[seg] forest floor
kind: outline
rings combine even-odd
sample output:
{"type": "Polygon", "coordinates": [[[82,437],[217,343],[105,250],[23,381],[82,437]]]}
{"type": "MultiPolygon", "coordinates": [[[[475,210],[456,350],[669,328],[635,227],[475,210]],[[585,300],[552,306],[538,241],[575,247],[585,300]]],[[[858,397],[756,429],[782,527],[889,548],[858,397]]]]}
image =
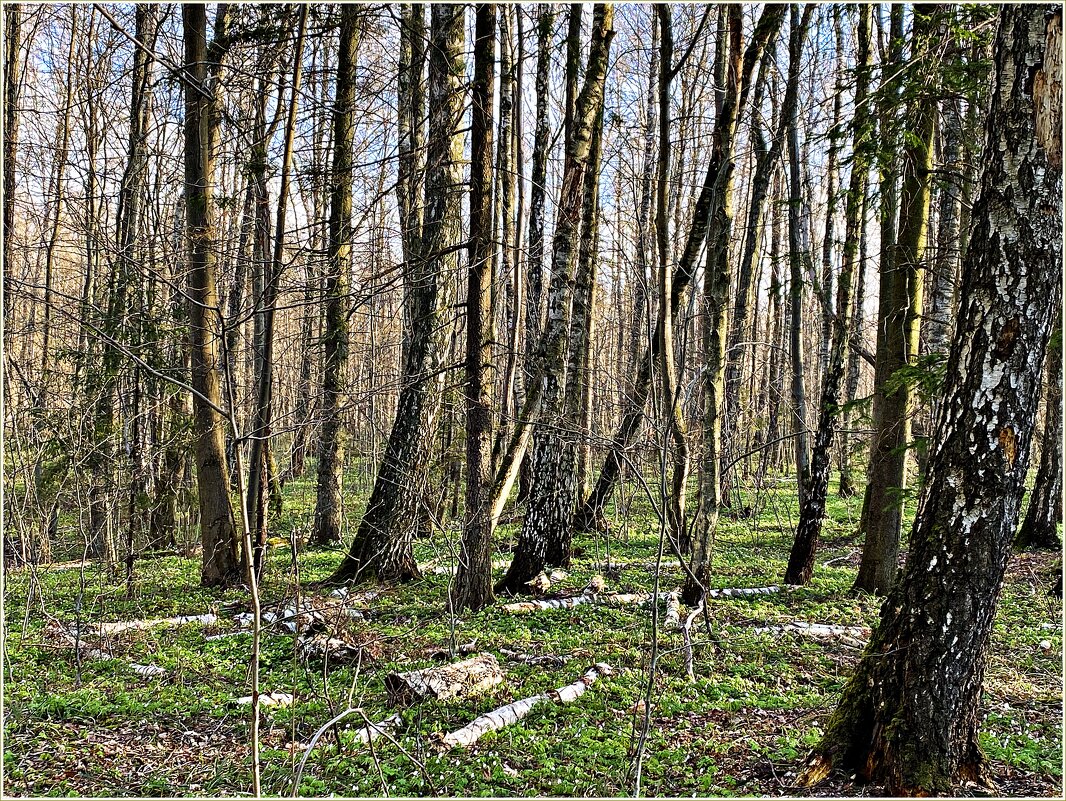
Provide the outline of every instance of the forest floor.
{"type": "MultiPolygon", "coordinates": [[[[362,586],[340,602],[325,590],[303,595],[360,610],[363,618],[335,616],[334,631],[359,649],[356,663],[335,666],[296,658],[293,635],[275,625],[263,633],[261,689],[293,694],[294,706],[263,709],[262,770],[264,795],[423,796],[630,796],[636,791],[635,755],[644,717],[653,631],[649,606],[592,604],[519,615],[494,607],[450,621],[446,601],[449,575],[427,572],[423,579],[367,597],[362,586]],[[366,746],[356,738],[365,720],[356,713],[327,730],[308,755],[309,742],[324,723],[349,707],[360,707],[371,722],[388,718],[385,674],[447,662],[450,642],[496,655],[506,679],[483,696],[406,706],[395,732],[366,746]],[[571,704],[541,703],[520,722],[487,735],[470,748],[442,750],[438,738],[502,704],[573,683],[597,661],[614,668],[571,704]],[[505,651],[560,658],[550,665],[516,662],[505,651]],[[293,787],[298,766],[307,757],[298,789],[293,787]]],[[[247,592],[199,589],[198,559],[175,556],[136,562],[132,587],[94,562],[9,570],[5,580],[4,796],[214,796],[250,793],[249,709],[235,700],[249,693],[249,634],[207,640],[207,636],[239,631],[235,617],[249,608],[247,592]],[[218,621],[92,635],[85,624],[210,614],[218,621]],[[62,636],[81,622],[86,643],[114,658],[79,652],[62,636]],[[134,664],[165,670],[155,677],[135,673],[134,664]]],[[[860,548],[850,539],[861,499],[834,500],[814,579],[808,587],[748,598],[716,598],[693,627],[695,682],[686,677],[682,634],[662,626],[664,606],[658,606],[658,656],[650,703],[650,722],[640,767],[640,794],[652,796],[878,796],[883,790],[837,777],[809,792],[794,786],[797,768],[815,741],[861,651],[852,636],[822,639],[790,633],[755,633],[756,628],[799,622],[868,627],[876,621],[878,599],[851,594],[860,548]]],[[[981,713],[981,739],[1001,796],[1062,797],[1062,602],[1047,592],[1060,565],[1059,554],[1019,553],[1011,561],[993,635],[981,713]]],[[[763,492],[757,517],[722,523],[715,543],[715,587],[775,586],[783,575],[797,510],[790,482],[763,492]]],[[[561,583],[545,595],[577,593],[597,574],[605,575],[609,591],[652,591],[659,530],[648,509],[634,503],[610,537],[578,537],[576,560],[561,583]]],[[[272,549],[262,592],[265,610],[279,609],[295,592],[292,553],[281,544],[272,549]]],[[[453,528],[415,546],[420,564],[450,565],[458,532],[453,528]]],[[[308,549],[295,560],[303,585],[326,576],[339,559],[336,552],[308,549]]],[[[306,485],[274,529],[281,539],[308,513],[306,485]]],[[[676,589],[683,575],[676,565],[661,568],[659,590],[676,589]]],[[[509,525],[497,539],[505,547],[516,531],[509,525]]],[[[961,795],[984,794],[975,788],[958,788],[961,795]]]]}

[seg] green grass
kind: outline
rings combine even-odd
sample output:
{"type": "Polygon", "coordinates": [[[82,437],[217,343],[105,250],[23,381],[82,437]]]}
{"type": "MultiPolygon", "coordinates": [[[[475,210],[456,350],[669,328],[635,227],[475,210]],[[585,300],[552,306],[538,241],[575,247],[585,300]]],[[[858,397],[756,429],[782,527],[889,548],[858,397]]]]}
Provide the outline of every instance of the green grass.
{"type": "MultiPolygon", "coordinates": [[[[72,651],[48,633],[47,622],[123,620],[220,611],[225,632],[236,607],[248,605],[244,592],[200,589],[197,560],[170,557],[137,564],[132,594],[100,565],[37,571],[38,588],[26,609],[31,573],[13,570],[6,578],[5,792],[12,795],[230,795],[250,791],[247,711],[233,701],[248,692],[250,636],[205,642],[201,626],[129,632],[114,638],[115,660],[75,662],[72,651]],[[130,671],[128,661],[164,667],[168,676],[148,680],[130,671]]],[[[631,711],[645,690],[652,646],[650,613],[644,608],[587,606],[523,616],[507,615],[495,607],[455,619],[455,639],[493,653],[506,646],[540,654],[574,655],[563,668],[543,668],[501,661],[507,680],[486,697],[417,705],[404,710],[395,743],[380,738],[372,750],[353,739],[361,718],[350,717],[320,740],[307,762],[299,790],[304,795],[616,796],[633,794],[634,747],[642,718],[631,711]],[[438,751],[434,737],[465,725],[477,715],[510,701],[570,683],[595,661],[608,661],[616,670],[571,705],[539,705],[521,723],[486,736],[469,750],[438,751]]],[[[859,654],[840,643],[752,634],[754,626],[794,620],[868,626],[876,620],[878,600],[850,594],[858,545],[849,542],[862,500],[831,497],[822,553],[811,585],[784,594],[711,602],[709,631],[701,626],[696,638],[696,682],[686,679],[679,633],[661,632],[648,737],[641,766],[641,792],[650,795],[758,795],[790,791],[789,774],[812,746],[859,654]]],[[[428,575],[420,581],[387,589],[369,604],[369,620],[349,622],[346,634],[365,646],[363,663],[328,670],[294,660],[292,636],[273,633],[263,639],[260,687],[296,694],[296,706],[263,712],[263,792],[290,794],[296,765],[315,730],[352,702],[374,720],[388,716],[383,678],[389,671],[433,665],[429,652],[449,645],[452,627],[445,606],[449,577],[428,575]]],[[[993,636],[983,708],[982,741],[996,771],[1025,775],[1030,793],[1052,793],[1061,780],[1061,604],[1044,592],[1054,557],[1023,554],[1012,562],[993,636]]],[[[784,571],[798,509],[789,480],[760,493],[757,518],[721,521],[715,548],[715,586],[754,586],[777,583],[784,571]]],[[[578,590],[595,574],[607,548],[615,562],[654,560],[659,535],[647,500],[634,493],[631,508],[612,536],[577,537],[580,553],[564,586],[578,590]]],[[[307,524],[314,495],[307,479],[288,486],[286,508],[271,533],[281,538],[307,524]]],[[[268,605],[290,593],[293,578],[288,547],[271,549],[262,594],[268,605]]],[[[340,558],[335,551],[302,551],[297,558],[304,583],[326,577],[340,558]]],[[[454,527],[415,545],[419,562],[451,553],[454,527]]],[[[631,566],[609,585],[620,591],[650,590],[653,571],[631,566]]],[[[662,590],[681,585],[681,569],[663,568],[662,590]]],[[[508,525],[497,534],[501,549],[512,541],[517,529],[508,525]]]]}

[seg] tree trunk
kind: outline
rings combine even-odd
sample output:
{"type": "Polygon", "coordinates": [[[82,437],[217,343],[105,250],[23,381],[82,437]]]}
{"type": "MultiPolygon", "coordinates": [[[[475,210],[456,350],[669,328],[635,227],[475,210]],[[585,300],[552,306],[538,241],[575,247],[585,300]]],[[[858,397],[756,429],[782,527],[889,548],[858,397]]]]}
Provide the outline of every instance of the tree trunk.
{"type": "MultiPolygon", "coordinates": [[[[803,295],[803,266],[810,261],[811,256],[801,232],[801,217],[803,202],[800,169],[797,103],[792,103],[790,115],[782,115],[786,121],[789,162],[789,203],[788,222],[790,280],[789,295],[791,313],[789,332],[789,351],[791,362],[792,428],[796,466],[798,498],[803,504],[810,477],[809,452],[807,432],[807,410],[802,337],[803,295]]],[[[804,8],[804,18],[800,20],[797,5],[792,8],[792,31],[790,35],[790,81],[794,65],[798,71],[811,9],[809,5],[804,8]]]]}
{"type": "Polygon", "coordinates": [[[489,376],[492,360],[491,321],[494,311],[491,304],[492,210],[492,183],[494,50],[496,42],[496,5],[479,3],[476,9],[472,103],[469,262],[467,282],[465,379],[466,427],[466,489],[463,534],[457,571],[452,591],[452,606],[457,612],[467,607],[476,612],[492,602],[491,571],[492,524],[489,498],[491,491],[491,387],[489,376]]]}
{"type": "Polygon", "coordinates": [[[988,646],[1021,501],[1037,401],[1037,387],[1061,289],[1062,261],[1061,79],[1062,11],[1051,5],[1003,5],[995,58],[996,86],[987,123],[987,149],[981,191],[973,211],[972,244],[963,260],[959,319],[948,362],[944,406],[937,425],[904,576],[882,605],[881,620],[799,782],[809,786],[836,768],[885,785],[889,795],[951,794],[963,780],[982,780],[984,758],[978,742],[979,707],[988,646]]]}
{"type": "Polygon", "coordinates": [[[870,202],[869,185],[863,199],[860,214],[860,239],[857,269],[857,282],[852,311],[851,330],[849,341],[851,345],[848,355],[845,388],[845,401],[842,417],[843,434],[841,440],[840,472],[838,490],[839,497],[852,498],[857,492],[852,462],[853,450],[851,428],[854,417],[854,409],[852,405],[856,400],[860,375],[860,355],[859,350],[863,345],[861,334],[863,329],[866,277],[867,251],[868,236],[867,229],[867,213],[870,202]]]}
{"type": "MultiPolygon", "coordinates": [[[[545,204],[549,139],[549,74],[551,63],[552,32],[555,12],[550,5],[538,6],[538,39],[535,90],[536,101],[531,176],[530,205],[526,275],[524,372],[523,382],[527,395],[533,392],[532,385],[536,380],[537,346],[541,338],[542,326],[545,204]]],[[[522,458],[525,452],[524,448],[517,456],[522,475],[519,497],[523,499],[528,495],[531,460],[527,461],[522,458]]]]}
{"type": "MultiPolygon", "coordinates": [[[[604,512],[619,481],[627,450],[632,444],[639,433],[644,419],[644,410],[651,393],[653,364],[659,359],[661,336],[657,329],[646,347],[639,362],[621,422],[613,438],[598,479],[590,495],[577,514],[574,525],[579,532],[605,527],[604,512]]],[[[687,289],[696,271],[698,257],[707,236],[712,200],[721,165],[713,161],[709,165],[698,197],[693,205],[692,220],[682,253],[673,274],[670,290],[670,317],[676,320],[687,289]]],[[[758,51],[752,50],[756,41],[766,42],[776,31],[783,17],[783,9],[768,5],[759,18],[752,44],[748,49],[754,59],[758,51]]],[[[741,85],[738,107],[743,107],[746,96],[746,86],[741,85]]]]}
{"type": "Polygon", "coordinates": [[[346,381],[350,335],[349,328],[353,174],[353,147],[355,131],[356,67],[362,10],[354,6],[342,6],[336,96],[333,114],[333,148],[331,174],[328,260],[325,266],[325,326],[323,336],[323,377],[319,407],[322,424],[318,455],[315,519],[310,539],[315,545],[340,542],[342,534],[342,479],[347,433],[340,413],[347,400],[346,381]]]}
{"type": "Polygon", "coordinates": [[[446,283],[457,268],[456,244],[460,234],[460,220],[462,135],[458,132],[463,106],[462,76],[463,6],[436,5],[431,8],[431,38],[429,65],[429,121],[423,233],[411,287],[412,322],[395,419],[364,516],[350,550],[329,580],[333,583],[364,581],[373,574],[382,582],[406,581],[420,576],[413,554],[413,539],[425,514],[425,479],[440,403],[441,321],[446,283]]]}
{"type": "MultiPolygon", "coordinates": [[[[727,71],[722,100],[713,135],[710,162],[716,173],[711,203],[705,270],[705,311],[703,335],[704,446],[699,479],[699,507],[694,525],[690,574],[682,590],[682,600],[691,606],[700,602],[710,577],[711,555],[722,499],[721,467],[725,380],[728,294],[731,281],[730,242],[732,234],[732,183],[736,127],[749,87],[751,74],[770,37],[775,34],[784,18],[785,5],[766,5],[749,47],[743,49],[743,9],[737,3],[722,8],[727,15],[728,46],[725,55],[727,71]]],[[[811,10],[808,5],[798,31],[794,26],[793,37],[799,36],[802,43],[811,10]]],[[[726,39],[720,39],[719,48],[726,47],[726,39]]]]}
{"type": "Polygon", "coordinates": [[[3,309],[6,318],[9,314],[13,298],[14,240],[15,183],[17,171],[18,129],[20,120],[19,107],[21,84],[21,63],[20,58],[22,14],[22,3],[13,2],[5,5],[3,10],[5,30],[4,109],[3,249],[4,260],[3,283],[4,304],[3,309]]]}
{"type": "Polygon", "coordinates": [[[574,449],[559,436],[567,351],[570,297],[576,258],[575,247],[579,229],[587,169],[595,126],[603,100],[610,41],[613,35],[613,4],[595,5],[592,38],[584,83],[577,101],[571,138],[566,142],[566,157],[555,231],[553,236],[552,279],[549,291],[549,310],[544,336],[538,350],[543,399],[541,403],[539,436],[534,447],[529,505],[512,563],[496,590],[514,593],[526,589],[525,583],[539,573],[551,552],[561,564],[567,564],[574,511],[572,490],[566,491],[567,484],[574,480],[574,449]]]}
{"type": "Polygon", "coordinates": [[[266,548],[268,511],[267,496],[271,459],[269,446],[273,416],[273,377],[274,365],[273,346],[278,287],[283,266],[286,216],[298,100],[301,84],[303,47],[307,18],[307,5],[301,5],[293,62],[293,74],[287,122],[286,126],[275,224],[273,258],[265,275],[261,308],[262,328],[260,367],[257,377],[256,402],[249,461],[248,499],[254,504],[254,542],[253,565],[257,575],[261,573],[266,548]]]}
{"type": "Polygon", "coordinates": [[[1062,312],[1060,307],[1057,320],[1052,332],[1046,363],[1047,385],[1043,431],[1041,437],[1041,451],[1039,465],[1026,512],[1015,542],[1016,546],[1022,548],[1032,547],[1060,551],[1062,546],[1058,533],[1058,526],[1062,521],[1062,417],[1063,413],[1062,374],[1062,312]]]}
{"type": "Polygon", "coordinates": [[[818,425],[812,453],[810,482],[801,502],[799,521],[784,580],[786,584],[808,584],[813,572],[815,555],[823,521],[828,490],[833,438],[836,430],[840,391],[844,371],[851,310],[851,286],[857,263],[862,227],[862,214],[873,144],[873,121],[868,109],[867,97],[871,67],[870,28],[871,6],[859,6],[855,104],[856,112],[853,124],[853,153],[850,183],[846,199],[846,226],[841,269],[837,289],[836,308],[839,312],[832,318],[832,341],[823,379],[818,425]]]}
{"type": "MultiPolygon", "coordinates": [[[[190,3],[182,6],[186,72],[190,79],[185,88],[185,186],[191,367],[194,412],[193,425],[196,437],[196,461],[203,562],[200,582],[205,586],[231,585],[241,580],[243,571],[238,555],[238,538],[230,498],[230,481],[226,464],[223,419],[221,412],[221,378],[218,370],[220,309],[216,288],[216,248],[212,199],[213,182],[212,131],[214,124],[215,84],[207,81],[209,55],[206,36],[206,5],[190,3]]],[[[228,9],[220,6],[218,15],[228,15],[228,9]]]]}
{"type": "MultiPolygon", "coordinates": [[[[864,513],[866,538],[855,589],[884,595],[895,580],[903,513],[907,452],[911,439],[912,387],[900,372],[917,357],[918,325],[922,304],[922,269],[928,224],[936,100],[928,91],[923,91],[909,105],[907,116],[909,127],[905,140],[898,228],[888,273],[882,264],[881,296],[875,381],[874,421],[877,431],[871,451],[864,513]]],[[[921,6],[922,13],[915,13],[914,38],[920,48],[937,32],[936,17],[940,11],[934,6],[921,6]]],[[[912,78],[922,86],[936,86],[935,76],[916,74],[912,78]]]]}

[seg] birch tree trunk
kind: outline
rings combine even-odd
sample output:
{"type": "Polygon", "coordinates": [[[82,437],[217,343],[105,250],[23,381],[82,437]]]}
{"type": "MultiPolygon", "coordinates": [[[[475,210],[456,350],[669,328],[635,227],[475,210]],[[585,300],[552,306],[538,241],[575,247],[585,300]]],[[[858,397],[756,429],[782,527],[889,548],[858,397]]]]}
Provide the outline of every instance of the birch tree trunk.
{"type": "Polygon", "coordinates": [[[572,534],[573,508],[573,490],[567,491],[566,484],[574,480],[574,448],[563,443],[559,434],[567,353],[566,340],[569,329],[569,308],[585,182],[595,125],[602,107],[610,41],[613,36],[613,4],[595,5],[592,36],[584,83],[577,99],[572,134],[566,145],[566,159],[553,243],[551,284],[549,290],[549,310],[544,335],[538,350],[543,396],[540,413],[541,433],[534,450],[529,505],[512,563],[495,589],[512,593],[527,589],[524,585],[543,568],[551,551],[562,565],[569,561],[569,539],[572,534]]]}
{"type": "Polygon", "coordinates": [[[949,357],[943,410],[939,417],[902,581],[891,590],[881,609],[881,620],[798,783],[812,785],[834,768],[858,774],[860,780],[883,782],[890,795],[950,794],[964,780],[984,781],[984,757],[978,742],[979,706],[989,641],[1023,492],[1041,368],[1053,324],[1062,273],[1062,10],[1054,5],[1003,5],[995,55],[995,88],[986,128],[986,158],[980,193],[973,211],[972,245],[963,260],[959,319],[949,357]]]}
{"type": "Polygon", "coordinates": [[[343,562],[329,579],[330,583],[359,582],[375,575],[382,582],[404,581],[420,577],[413,555],[413,538],[424,516],[425,479],[440,403],[442,335],[441,320],[447,284],[457,269],[456,247],[460,234],[460,222],[462,137],[460,129],[464,98],[462,54],[464,7],[435,4],[431,10],[428,89],[429,122],[423,234],[410,287],[411,329],[395,418],[363,520],[343,562]]]}

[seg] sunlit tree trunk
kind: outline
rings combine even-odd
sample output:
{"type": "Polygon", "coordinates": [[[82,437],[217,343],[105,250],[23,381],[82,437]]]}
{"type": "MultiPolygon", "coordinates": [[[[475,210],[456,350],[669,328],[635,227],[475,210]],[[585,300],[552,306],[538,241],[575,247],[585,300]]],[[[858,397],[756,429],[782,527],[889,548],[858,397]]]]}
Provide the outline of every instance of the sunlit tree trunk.
{"type": "MultiPolygon", "coordinates": [[[[922,300],[923,267],[929,216],[932,149],[937,102],[928,90],[915,89],[921,93],[908,104],[898,226],[888,275],[882,265],[881,297],[875,382],[879,388],[874,400],[874,421],[877,431],[871,451],[865,511],[865,544],[855,588],[884,595],[895,580],[906,484],[907,449],[911,441],[911,419],[914,389],[900,372],[916,359],[922,300]]],[[[938,29],[936,16],[942,12],[938,6],[920,6],[914,17],[914,47],[925,48],[938,29]]],[[[913,78],[926,86],[935,85],[936,77],[917,74],[913,78]]]]}
{"type": "Polygon", "coordinates": [[[347,433],[340,413],[347,398],[346,377],[350,342],[349,326],[351,255],[351,224],[353,181],[353,146],[355,131],[356,99],[355,72],[360,33],[362,9],[346,5],[341,7],[341,17],[336,98],[333,113],[333,151],[331,173],[328,259],[325,268],[325,327],[323,337],[323,377],[319,407],[322,424],[318,454],[316,507],[311,542],[319,544],[340,542],[342,534],[342,480],[347,433]]]}
{"type": "Polygon", "coordinates": [[[336,583],[363,581],[374,575],[384,583],[420,577],[413,555],[413,538],[424,515],[425,480],[440,402],[440,369],[443,350],[441,321],[446,285],[457,268],[456,246],[460,236],[460,221],[462,136],[460,129],[464,96],[462,89],[463,64],[461,56],[464,36],[464,7],[454,5],[434,5],[431,10],[431,24],[428,86],[429,121],[423,233],[415,269],[410,282],[411,326],[395,418],[364,517],[348,553],[329,581],[336,583]]]}
{"type": "MultiPolygon", "coordinates": [[[[207,81],[209,52],[206,35],[206,5],[190,3],[182,6],[186,73],[191,80],[185,85],[185,195],[188,248],[188,279],[191,373],[196,441],[196,461],[203,560],[201,582],[205,587],[237,583],[243,574],[230,495],[230,481],[225,458],[224,421],[221,412],[221,380],[218,323],[221,315],[216,287],[216,235],[212,218],[213,166],[212,150],[215,85],[207,81]]],[[[222,7],[216,12],[224,17],[230,12],[222,7]]]]}
{"type": "Polygon", "coordinates": [[[563,442],[560,433],[569,323],[569,312],[585,181],[595,125],[603,102],[610,40],[613,36],[613,4],[596,4],[594,12],[593,30],[584,83],[577,99],[571,136],[567,143],[562,187],[553,241],[551,284],[549,290],[549,309],[544,335],[537,353],[542,393],[539,434],[534,446],[529,504],[512,563],[497,587],[497,591],[518,592],[542,569],[550,553],[554,552],[556,563],[566,564],[569,560],[569,540],[572,534],[573,508],[573,491],[566,492],[566,484],[574,480],[574,444],[563,442]]]}
{"type": "Polygon", "coordinates": [[[995,57],[995,88],[987,123],[985,169],[973,214],[972,243],[963,261],[959,318],[948,361],[943,408],[938,420],[902,580],[889,592],[870,642],[799,782],[811,785],[836,768],[885,785],[889,795],[953,794],[964,780],[985,780],[984,757],[979,742],[979,705],[990,638],[1023,493],[1043,359],[1052,330],[1062,274],[1062,11],[1057,5],[1003,5],[995,57]]]}

